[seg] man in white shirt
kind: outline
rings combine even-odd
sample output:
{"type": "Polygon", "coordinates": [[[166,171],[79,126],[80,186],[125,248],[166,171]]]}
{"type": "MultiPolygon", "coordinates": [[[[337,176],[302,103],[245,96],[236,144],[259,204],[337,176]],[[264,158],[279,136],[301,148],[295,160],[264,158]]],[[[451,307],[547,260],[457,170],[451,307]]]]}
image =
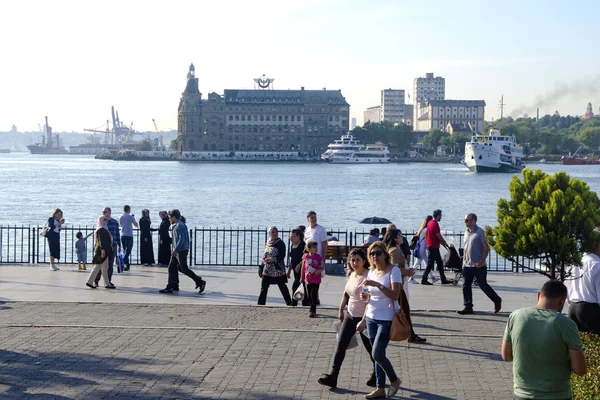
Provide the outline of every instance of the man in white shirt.
{"type": "Polygon", "coordinates": [[[568,315],[577,325],[580,332],[591,332],[600,335],[600,246],[599,243],[592,253],[585,253],[582,259],[582,266],[574,266],[571,272],[572,276],[564,280],[569,289],[569,294],[568,299],[570,304],[569,308],[568,315]]]}
{"type": "Polygon", "coordinates": [[[306,243],[310,240],[314,240],[317,244],[318,247],[317,252],[322,258],[324,262],[327,249],[328,240],[327,233],[324,227],[323,227],[317,223],[317,216],[316,212],[311,210],[307,214],[307,220],[309,224],[309,227],[307,227],[304,237],[306,243]]]}

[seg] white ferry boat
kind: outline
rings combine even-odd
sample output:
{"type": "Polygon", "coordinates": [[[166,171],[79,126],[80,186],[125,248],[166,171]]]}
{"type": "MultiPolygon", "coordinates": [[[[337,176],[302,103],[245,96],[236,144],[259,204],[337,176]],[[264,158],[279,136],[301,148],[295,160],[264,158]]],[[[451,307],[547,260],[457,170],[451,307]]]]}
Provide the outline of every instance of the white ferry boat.
{"type": "Polygon", "coordinates": [[[491,129],[488,135],[479,134],[473,135],[471,141],[465,143],[465,157],[463,162],[471,171],[478,172],[520,172],[525,166],[522,161],[523,153],[523,148],[517,144],[514,136],[504,136],[498,129],[491,129]]]}
{"type": "Polygon", "coordinates": [[[348,134],[342,136],[339,140],[335,140],[334,143],[329,144],[326,152],[321,155],[322,159],[330,163],[350,163],[354,164],[363,163],[387,163],[389,160],[389,151],[387,147],[380,143],[364,145],[361,141],[356,139],[352,135],[348,134]]]}

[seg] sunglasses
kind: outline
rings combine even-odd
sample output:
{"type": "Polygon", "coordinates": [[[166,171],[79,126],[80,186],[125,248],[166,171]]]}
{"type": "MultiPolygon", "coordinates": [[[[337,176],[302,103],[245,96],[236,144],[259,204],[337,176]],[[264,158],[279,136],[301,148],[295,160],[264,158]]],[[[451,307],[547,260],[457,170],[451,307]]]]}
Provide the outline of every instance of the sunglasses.
{"type": "Polygon", "coordinates": [[[464,222],[469,222],[473,219],[464,219],[464,222]]]}
{"type": "Polygon", "coordinates": [[[369,253],[371,257],[374,257],[383,255],[383,251],[381,250],[374,250],[376,251],[372,251],[369,253]]]}

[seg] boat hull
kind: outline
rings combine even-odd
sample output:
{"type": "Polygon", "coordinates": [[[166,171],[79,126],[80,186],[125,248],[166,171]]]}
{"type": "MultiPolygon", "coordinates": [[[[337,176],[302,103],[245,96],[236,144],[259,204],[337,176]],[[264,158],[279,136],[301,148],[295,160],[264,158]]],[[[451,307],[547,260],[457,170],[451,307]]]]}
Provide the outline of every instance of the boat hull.
{"type": "Polygon", "coordinates": [[[525,166],[521,161],[520,158],[513,155],[510,156],[500,152],[490,146],[483,145],[478,143],[471,143],[467,142],[465,146],[465,157],[463,161],[464,165],[472,172],[485,173],[513,173],[522,171],[525,166]]]}
{"type": "Polygon", "coordinates": [[[490,165],[480,165],[474,164],[468,166],[466,162],[465,164],[470,171],[480,173],[512,173],[521,172],[524,166],[520,167],[516,167],[511,165],[504,164],[490,165]]]}
{"type": "Polygon", "coordinates": [[[29,150],[31,154],[68,154],[67,150],[63,148],[55,148],[53,147],[49,148],[44,146],[38,145],[28,145],[27,147],[29,150]]]}

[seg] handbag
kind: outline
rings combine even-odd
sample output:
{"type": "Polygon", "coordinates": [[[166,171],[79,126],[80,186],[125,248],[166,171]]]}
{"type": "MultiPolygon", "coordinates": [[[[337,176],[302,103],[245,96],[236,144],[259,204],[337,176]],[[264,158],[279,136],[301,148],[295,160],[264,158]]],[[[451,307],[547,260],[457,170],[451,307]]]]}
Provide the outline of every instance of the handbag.
{"type": "MultiPolygon", "coordinates": [[[[394,313],[390,330],[390,341],[405,341],[410,337],[411,333],[410,325],[403,311],[395,312],[394,301],[390,299],[394,313]]],[[[390,289],[392,285],[391,278],[391,269],[389,275],[390,285],[390,289]]]]}
{"type": "Polygon", "coordinates": [[[46,237],[47,235],[47,234],[50,230],[50,229],[46,224],[42,229],[39,234],[41,235],[39,236],[46,237]]]}

